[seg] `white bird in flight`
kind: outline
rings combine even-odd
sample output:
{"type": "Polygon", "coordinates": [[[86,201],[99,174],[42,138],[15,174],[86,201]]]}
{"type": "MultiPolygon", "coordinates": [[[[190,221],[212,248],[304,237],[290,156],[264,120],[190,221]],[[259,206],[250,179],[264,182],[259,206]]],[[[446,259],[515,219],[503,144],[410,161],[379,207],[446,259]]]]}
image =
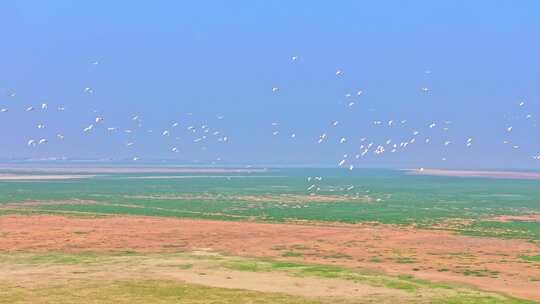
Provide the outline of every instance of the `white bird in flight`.
{"type": "Polygon", "coordinates": [[[82,130],[86,133],[87,133],[93,130],[94,126],[92,123],[91,125],[90,125],[82,130]]]}

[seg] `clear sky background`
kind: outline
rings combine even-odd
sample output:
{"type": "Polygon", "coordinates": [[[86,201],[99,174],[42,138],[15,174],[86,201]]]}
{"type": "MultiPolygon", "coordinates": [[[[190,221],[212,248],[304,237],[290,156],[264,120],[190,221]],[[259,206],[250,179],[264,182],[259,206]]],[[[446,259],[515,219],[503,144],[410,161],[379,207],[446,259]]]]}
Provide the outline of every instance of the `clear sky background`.
{"type": "Polygon", "coordinates": [[[350,157],[360,152],[361,137],[378,145],[389,139],[398,142],[413,138],[412,131],[418,130],[417,142],[403,151],[376,156],[371,153],[357,162],[357,166],[408,166],[538,168],[540,161],[531,158],[540,154],[540,65],[540,1],[179,1],[8,1],[0,1],[0,107],[10,111],[0,114],[0,158],[42,158],[64,156],[72,158],[109,158],[173,159],[191,161],[223,160],[228,162],[337,165],[346,153],[350,157]],[[194,135],[184,129],[191,124],[198,127],[204,124],[229,136],[228,144],[213,138],[194,144],[194,135]],[[103,116],[106,122],[89,135],[82,132],[97,116],[103,116]],[[110,126],[137,130],[132,134],[108,134],[104,129],[110,126]],[[33,148],[25,145],[30,138],[49,138],[48,144],[33,148]],[[49,104],[49,111],[24,112],[28,106],[38,107],[43,101],[49,104]],[[386,127],[388,120],[408,120],[405,127],[386,127]],[[328,142],[316,144],[322,132],[328,132],[328,142]],[[138,127],[131,119],[135,114],[141,117],[142,127],[138,127]],[[346,98],[347,92],[355,95],[358,90],[365,92],[359,98],[346,98]],[[443,121],[453,121],[449,131],[442,131],[443,121]],[[53,138],[58,131],[66,136],[63,142],[53,138]],[[159,135],[164,130],[171,130],[172,136],[166,138],[159,135]],[[181,124],[177,132],[170,127],[175,120],[181,124]],[[432,145],[421,144],[426,136],[432,138],[432,145]],[[473,138],[473,147],[465,148],[467,138],[473,138]],[[37,130],[37,123],[46,123],[46,130],[37,130]],[[335,119],[341,122],[336,128],[328,127],[335,119]],[[92,87],[94,94],[84,93],[85,87],[92,87]],[[352,99],[356,103],[351,109],[346,106],[352,99]],[[433,122],[438,124],[433,130],[426,127],[433,122]],[[55,111],[58,106],[65,106],[65,112],[55,111]],[[179,147],[180,153],[171,152],[171,147],[179,147]],[[340,77],[334,75],[337,69],[344,71],[340,77]],[[348,138],[346,143],[339,144],[340,137],[348,138]],[[378,119],[384,126],[372,125],[378,119]],[[442,144],[447,140],[453,143],[447,147],[442,144]]]}

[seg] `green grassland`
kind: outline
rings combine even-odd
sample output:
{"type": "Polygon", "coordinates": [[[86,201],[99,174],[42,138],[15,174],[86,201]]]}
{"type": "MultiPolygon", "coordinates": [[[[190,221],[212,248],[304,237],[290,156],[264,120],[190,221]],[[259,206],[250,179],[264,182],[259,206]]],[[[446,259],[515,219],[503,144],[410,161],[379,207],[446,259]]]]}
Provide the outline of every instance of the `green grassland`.
{"type": "MultiPolygon", "coordinates": [[[[63,181],[36,181],[0,182],[0,204],[28,201],[62,201],[78,199],[95,201],[97,204],[50,204],[28,207],[33,212],[70,212],[100,214],[120,214],[228,220],[286,221],[291,220],[324,221],[354,223],[372,221],[388,224],[411,225],[427,228],[448,220],[473,220],[472,223],[451,225],[445,228],[469,235],[527,239],[535,241],[540,240],[540,222],[497,222],[489,219],[498,215],[520,215],[540,212],[540,181],[445,177],[411,176],[402,171],[366,169],[353,171],[330,169],[275,169],[265,173],[239,174],[222,174],[223,178],[212,177],[147,179],[139,177],[157,176],[161,174],[113,174],[87,179],[63,181]],[[240,196],[308,195],[307,187],[313,183],[306,180],[307,176],[322,176],[323,180],[318,183],[321,189],[317,194],[349,196],[350,200],[326,202],[307,201],[287,204],[274,200],[253,202],[236,198],[240,196]],[[373,201],[363,202],[355,200],[354,196],[367,196],[373,201]],[[193,196],[176,199],[174,196],[193,196]],[[350,186],[354,186],[354,190],[345,190],[350,186]]],[[[0,210],[3,214],[14,210],[0,210]]]]}

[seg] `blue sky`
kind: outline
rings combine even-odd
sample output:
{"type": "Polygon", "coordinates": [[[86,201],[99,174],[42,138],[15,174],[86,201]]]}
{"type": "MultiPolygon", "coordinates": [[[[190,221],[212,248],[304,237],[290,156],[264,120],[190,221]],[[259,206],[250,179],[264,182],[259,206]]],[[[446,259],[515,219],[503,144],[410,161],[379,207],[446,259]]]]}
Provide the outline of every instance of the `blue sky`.
{"type": "Polygon", "coordinates": [[[44,158],[63,155],[74,158],[130,158],[135,155],[145,159],[170,158],[188,161],[221,159],[233,162],[260,162],[335,164],[346,154],[350,157],[359,152],[362,138],[377,145],[391,139],[395,142],[410,140],[413,130],[420,130],[419,142],[428,137],[435,142],[430,145],[415,144],[397,153],[366,157],[357,162],[358,166],[540,167],[531,157],[540,154],[540,133],[535,121],[540,114],[540,1],[135,1],[1,1],[0,6],[0,107],[10,110],[0,114],[0,157],[44,158]],[[177,120],[182,127],[206,125],[227,135],[230,140],[226,145],[210,139],[205,144],[193,143],[191,135],[181,131],[167,139],[157,135],[177,120]],[[107,125],[134,129],[132,115],[140,115],[143,127],[132,135],[106,133],[103,125],[92,134],[82,135],[82,130],[98,115],[104,117],[107,125]],[[373,121],[407,120],[407,125],[399,128],[375,127],[373,121]],[[49,144],[34,148],[26,146],[28,138],[50,138],[49,144]],[[50,111],[27,113],[24,109],[45,102],[50,105],[50,111]],[[364,91],[351,109],[347,107],[346,93],[354,93],[364,91]],[[449,131],[431,130],[426,126],[435,121],[441,129],[444,121],[453,121],[449,131]],[[317,137],[328,132],[328,143],[317,144],[317,137]],[[53,140],[56,132],[62,132],[67,138],[61,142],[53,140]],[[465,148],[467,138],[474,138],[474,147],[465,148]],[[47,123],[47,130],[37,130],[35,124],[47,123]],[[59,104],[67,108],[61,113],[53,111],[59,104]],[[85,87],[93,87],[95,94],[83,93],[85,87]],[[328,127],[335,119],[341,121],[337,128],[328,127]],[[170,153],[173,146],[179,146],[181,153],[170,153]],[[515,126],[510,135],[504,131],[509,125],[515,126]],[[125,142],[134,142],[134,147],[126,148],[125,142]],[[343,145],[338,142],[342,136],[348,139],[343,145]],[[431,89],[427,95],[420,90],[424,87],[431,89]],[[453,141],[449,148],[442,145],[446,141],[453,141]],[[271,90],[275,85],[281,89],[276,93],[271,90]],[[336,69],[344,73],[336,78],[336,69]],[[517,106],[522,99],[526,106],[517,106]]]}

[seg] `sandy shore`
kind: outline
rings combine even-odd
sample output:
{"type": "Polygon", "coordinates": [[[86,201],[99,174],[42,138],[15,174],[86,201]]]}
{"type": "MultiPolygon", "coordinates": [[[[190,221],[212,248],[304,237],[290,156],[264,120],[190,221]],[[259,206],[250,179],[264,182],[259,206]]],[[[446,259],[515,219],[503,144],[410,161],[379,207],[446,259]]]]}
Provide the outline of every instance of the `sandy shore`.
{"type": "Polygon", "coordinates": [[[94,177],[96,175],[37,175],[15,174],[0,174],[0,181],[14,181],[37,180],[61,180],[78,179],[82,179],[94,177]]]}
{"type": "Polygon", "coordinates": [[[77,173],[92,174],[124,173],[257,173],[268,172],[267,169],[256,168],[252,169],[242,168],[205,168],[173,167],[113,167],[115,166],[108,167],[104,166],[100,167],[40,167],[18,166],[0,166],[0,172],[21,173],[58,173],[73,174],[77,173]]]}
{"type": "Polygon", "coordinates": [[[270,176],[238,175],[203,175],[175,176],[163,176],[159,175],[161,176],[139,176],[129,177],[129,179],[182,179],[205,178],[216,178],[220,179],[227,178],[225,179],[236,178],[252,178],[256,177],[261,178],[274,178],[285,177],[283,176],[273,176],[275,175],[270,176]]]}
{"type": "Polygon", "coordinates": [[[471,170],[458,170],[436,169],[412,169],[408,170],[409,174],[420,175],[440,176],[463,177],[479,177],[484,178],[507,179],[519,179],[536,180],[540,180],[540,172],[531,172],[509,171],[493,171],[471,170]]]}

